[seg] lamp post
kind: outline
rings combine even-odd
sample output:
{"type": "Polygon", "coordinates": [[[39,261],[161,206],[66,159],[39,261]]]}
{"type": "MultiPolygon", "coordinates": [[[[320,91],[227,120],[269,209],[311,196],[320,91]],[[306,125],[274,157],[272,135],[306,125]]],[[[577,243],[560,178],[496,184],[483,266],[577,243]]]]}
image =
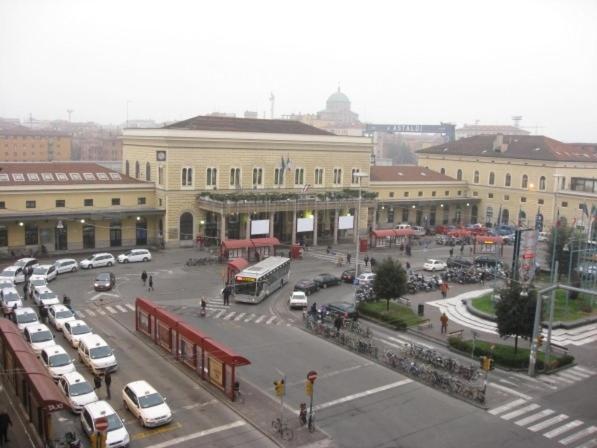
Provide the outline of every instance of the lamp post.
{"type": "Polygon", "coordinates": [[[360,249],[359,226],[361,203],[361,195],[362,191],[361,186],[361,179],[369,176],[369,173],[364,173],[358,172],[353,175],[358,179],[359,190],[357,210],[355,214],[356,222],[355,226],[356,234],[355,264],[355,278],[357,278],[359,274],[359,261],[360,249]]]}

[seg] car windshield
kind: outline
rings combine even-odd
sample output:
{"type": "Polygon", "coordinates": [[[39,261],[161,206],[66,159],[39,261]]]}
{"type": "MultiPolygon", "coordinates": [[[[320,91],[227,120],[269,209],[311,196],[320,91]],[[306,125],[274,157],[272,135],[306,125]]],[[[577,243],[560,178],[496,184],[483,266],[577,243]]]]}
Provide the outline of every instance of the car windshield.
{"type": "Polygon", "coordinates": [[[55,319],[66,319],[72,317],[73,317],[73,315],[72,311],[68,310],[63,310],[65,311],[60,311],[56,313],[55,317],[57,318],[55,319]]]}
{"type": "Polygon", "coordinates": [[[95,256],[91,256],[84,258],[83,261],[91,261],[94,257],[95,256]]]}
{"type": "Polygon", "coordinates": [[[112,414],[107,416],[108,424],[108,432],[113,431],[119,429],[123,427],[123,424],[120,418],[115,414],[112,414]]]}
{"type": "Polygon", "coordinates": [[[47,331],[41,331],[33,333],[30,334],[31,341],[34,343],[48,341],[53,339],[52,334],[49,330],[45,330],[47,331]]]}
{"type": "Polygon", "coordinates": [[[33,271],[33,275],[46,275],[48,268],[44,267],[36,267],[33,271]]]}
{"type": "Polygon", "coordinates": [[[139,403],[141,408],[148,408],[160,405],[163,403],[163,399],[160,394],[156,392],[157,393],[150,394],[145,396],[139,397],[139,403]]]}
{"type": "Polygon", "coordinates": [[[109,281],[110,279],[110,275],[108,274],[100,274],[96,277],[96,281],[109,281]]]}
{"type": "Polygon", "coordinates": [[[18,315],[16,319],[18,324],[30,323],[35,322],[38,320],[37,315],[36,313],[27,313],[18,315]]]}
{"type": "Polygon", "coordinates": [[[46,284],[46,281],[43,279],[33,279],[29,281],[32,286],[42,286],[46,284]]]}
{"type": "Polygon", "coordinates": [[[49,363],[50,367],[59,367],[67,365],[71,363],[72,362],[68,354],[64,353],[60,354],[58,354],[50,357],[49,359],[49,363]]]}
{"type": "Polygon", "coordinates": [[[111,348],[108,346],[99,346],[101,347],[96,347],[91,349],[90,351],[90,355],[92,359],[98,359],[107,357],[111,356],[113,352],[111,348]]]}
{"type": "Polygon", "coordinates": [[[5,302],[12,301],[16,301],[20,299],[19,294],[14,291],[4,291],[2,295],[5,302]]]}
{"type": "Polygon", "coordinates": [[[89,383],[85,382],[77,382],[79,383],[74,383],[70,385],[69,386],[69,394],[71,397],[74,396],[78,396],[88,394],[92,392],[93,392],[93,390],[89,383]]]}
{"type": "Polygon", "coordinates": [[[15,275],[14,271],[3,271],[0,273],[0,277],[4,277],[13,278],[15,275]]]}
{"type": "Polygon", "coordinates": [[[127,251],[122,255],[127,256],[133,255],[132,254],[133,252],[131,251],[127,251]]]}
{"type": "Polygon", "coordinates": [[[55,293],[51,292],[46,292],[48,293],[42,293],[41,296],[41,300],[48,300],[57,299],[57,295],[55,293]]]}
{"type": "Polygon", "coordinates": [[[71,333],[75,335],[79,335],[89,333],[90,331],[89,327],[85,325],[76,325],[78,326],[71,327],[71,333]]]}

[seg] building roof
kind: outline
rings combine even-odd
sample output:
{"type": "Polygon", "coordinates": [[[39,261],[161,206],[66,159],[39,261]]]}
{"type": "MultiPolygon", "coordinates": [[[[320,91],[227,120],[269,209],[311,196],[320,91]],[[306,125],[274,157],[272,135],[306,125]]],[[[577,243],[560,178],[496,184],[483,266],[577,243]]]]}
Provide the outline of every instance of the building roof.
{"type": "Polygon", "coordinates": [[[10,137],[11,136],[48,137],[71,137],[71,135],[65,132],[56,131],[50,130],[33,130],[23,126],[14,126],[16,127],[6,128],[0,129],[0,136],[10,137]]]}
{"type": "Polygon", "coordinates": [[[370,169],[370,182],[426,182],[457,181],[454,178],[426,168],[415,165],[395,165],[391,166],[372,166],[370,169]]]}
{"type": "Polygon", "coordinates": [[[146,182],[141,181],[94,163],[64,162],[0,162],[0,188],[7,186],[58,185],[89,185],[122,184],[145,184],[146,182]]]}
{"type": "Polygon", "coordinates": [[[526,136],[518,135],[480,135],[462,139],[452,142],[418,150],[417,154],[435,154],[449,156],[454,155],[511,159],[520,159],[554,161],[589,162],[597,163],[597,149],[590,145],[568,144],[543,136],[530,135],[526,136]]]}
{"type": "Polygon", "coordinates": [[[320,135],[335,135],[326,131],[297,121],[278,119],[264,119],[244,118],[213,116],[197,116],[192,118],[165,126],[164,129],[198,130],[211,131],[238,132],[270,133],[277,134],[297,134],[320,135]]]}
{"type": "Polygon", "coordinates": [[[527,135],[531,133],[521,128],[510,125],[474,125],[464,124],[461,128],[457,128],[456,131],[465,132],[470,132],[474,131],[479,132],[507,133],[510,132],[518,134],[523,134],[527,135]]]}

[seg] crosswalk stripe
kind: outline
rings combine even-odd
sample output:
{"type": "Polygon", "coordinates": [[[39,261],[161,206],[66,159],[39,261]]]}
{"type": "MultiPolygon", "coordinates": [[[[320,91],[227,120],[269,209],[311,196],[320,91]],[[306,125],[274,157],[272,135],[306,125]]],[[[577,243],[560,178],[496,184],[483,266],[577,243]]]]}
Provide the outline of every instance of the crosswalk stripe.
{"type": "Polygon", "coordinates": [[[213,317],[215,318],[219,318],[223,316],[226,312],[226,310],[221,310],[213,317]]]}
{"type": "Polygon", "coordinates": [[[105,316],[106,314],[106,312],[100,309],[97,310],[97,311],[100,315],[105,316]]]}
{"type": "Polygon", "coordinates": [[[95,316],[96,314],[95,312],[89,309],[87,309],[86,312],[89,316],[95,316]]]}
{"type": "Polygon", "coordinates": [[[261,315],[255,322],[256,323],[260,323],[264,320],[266,316],[265,315],[261,315]]]}
{"type": "Polygon", "coordinates": [[[586,442],[581,445],[580,445],[575,448],[596,448],[597,446],[597,437],[586,442]]]}
{"type": "Polygon", "coordinates": [[[578,366],[573,367],[572,370],[579,370],[583,372],[587,373],[591,375],[595,375],[597,372],[594,371],[584,367],[580,366],[576,365],[578,366]]]}
{"type": "Polygon", "coordinates": [[[229,320],[237,313],[235,312],[231,312],[222,319],[226,320],[229,320]]]}
{"type": "Polygon", "coordinates": [[[245,322],[249,322],[256,317],[256,314],[253,313],[251,314],[247,317],[248,318],[243,321],[245,322]]]}
{"type": "Polygon", "coordinates": [[[266,322],[267,325],[271,324],[276,318],[276,316],[271,316],[266,322]]]}
{"type": "Polygon", "coordinates": [[[109,306],[105,306],[105,309],[109,311],[112,314],[116,314],[117,312],[117,311],[113,309],[113,308],[109,306]]]}
{"type": "Polygon", "coordinates": [[[116,308],[122,312],[127,312],[127,309],[124,307],[120,305],[116,305],[116,308]]]}
{"type": "Polygon", "coordinates": [[[77,318],[84,318],[85,316],[85,314],[81,311],[76,311],[76,313],[75,314],[77,318]]]}
{"type": "Polygon", "coordinates": [[[493,415],[497,415],[508,410],[526,403],[526,400],[522,399],[518,399],[513,401],[493,409],[488,412],[493,415]]]}
{"type": "Polygon", "coordinates": [[[527,428],[529,430],[533,432],[536,432],[544,429],[555,424],[563,421],[569,418],[568,417],[568,416],[564,414],[559,414],[559,415],[527,428]]]}
{"type": "Polygon", "coordinates": [[[591,426],[587,428],[563,439],[559,440],[559,443],[566,445],[581,439],[594,433],[597,432],[597,427],[593,426],[591,426]]]}
{"type": "Polygon", "coordinates": [[[567,371],[575,375],[580,376],[583,378],[590,378],[592,375],[590,373],[584,372],[580,370],[576,370],[575,368],[572,368],[567,371]]]}
{"type": "Polygon", "coordinates": [[[527,406],[526,406],[515,411],[510,412],[501,416],[502,419],[506,420],[510,420],[516,417],[518,417],[529,412],[534,410],[540,407],[538,404],[531,404],[527,406]]]}
{"type": "Polygon", "coordinates": [[[583,422],[579,420],[575,420],[559,427],[548,432],[543,434],[543,436],[549,439],[553,438],[559,435],[569,431],[583,424],[583,422]]]}
{"type": "Polygon", "coordinates": [[[557,375],[562,376],[566,378],[568,378],[574,381],[578,381],[590,377],[588,376],[582,376],[579,374],[568,371],[562,371],[557,373],[557,375]]]}
{"type": "Polygon", "coordinates": [[[568,384],[572,384],[577,380],[573,380],[569,378],[562,376],[561,373],[558,373],[551,376],[557,378],[561,381],[568,384]]]}
{"type": "Polygon", "coordinates": [[[545,409],[545,410],[530,416],[524,418],[515,422],[516,425],[521,426],[525,426],[536,421],[548,416],[554,413],[556,411],[549,409],[545,409]]]}
{"type": "Polygon", "coordinates": [[[247,314],[245,313],[240,313],[234,318],[235,321],[239,321],[247,314]]]}
{"type": "Polygon", "coordinates": [[[132,311],[135,311],[135,307],[132,305],[128,303],[127,303],[124,305],[132,311]]]}

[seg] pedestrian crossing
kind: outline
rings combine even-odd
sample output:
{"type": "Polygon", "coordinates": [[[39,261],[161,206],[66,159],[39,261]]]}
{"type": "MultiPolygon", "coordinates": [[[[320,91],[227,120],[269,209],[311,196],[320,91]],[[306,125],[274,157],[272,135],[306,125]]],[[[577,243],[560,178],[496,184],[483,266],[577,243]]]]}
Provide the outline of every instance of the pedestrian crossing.
{"type": "Polygon", "coordinates": [[[530,377],[526,375],[513,372],[504,373],[504,376],[500,375],[496,375],[493,383],[490,383],[490,387],[506,389],[510,394],[516,392],[516,389],[523,385],[524,387],[541,391],[548,389],[554,391],[562,389],[571,385],[589,378],[597,374],[597,371],[592,370],[581,366],[576,366],[548,375],[539,375],[535,377],[530,377]],[[508,387],[514,388],[514,390],[508,389],[508,387]]]}
{"type": "MultiPolygon", "coordinates": [[[[586,423],[579,419],[575,419],[568,415],[549,408],[545,408],[537,403],[532,403],[529,399],[518,398],[512,401],[489,410],[488,413],[535,433],[539,433],[547,439],[553,440],[564,446],[572,448],[597,448],[597,438],[592,436],[597,435],[597,427],[586,423]]],[[[585,368],[579,368],[580,371],[590,370],[585,368]]]]}
{"type": "Polygon", "coordinates": [[[108,305],[100,307],[78,309],[77,307],[75,310],[76,318],[85,319],[86,317],[107,316],[135,311],[135,306],[128,303],[126,303],[121,305],[119,304],[108,305]]]}
{"type": "MultiPolygon", "coordinates": [[[[303,253],[303,258],[309,257],[332,263],[336,265],[338,262],[338,255],[341,255],[342,259],[342,265],[347,269],[354,269],[356,265],[355,262],[354,257],[351,258],[351,262],[347,263],[346,253],[338,253],[334,252],[328,253],[313,251],[307,251],[303,253]]],[[[365,265],[363,260],[361,258],[359,261],[359,272],[366,272],[370,270],[369,265],[365,265]]]]}

